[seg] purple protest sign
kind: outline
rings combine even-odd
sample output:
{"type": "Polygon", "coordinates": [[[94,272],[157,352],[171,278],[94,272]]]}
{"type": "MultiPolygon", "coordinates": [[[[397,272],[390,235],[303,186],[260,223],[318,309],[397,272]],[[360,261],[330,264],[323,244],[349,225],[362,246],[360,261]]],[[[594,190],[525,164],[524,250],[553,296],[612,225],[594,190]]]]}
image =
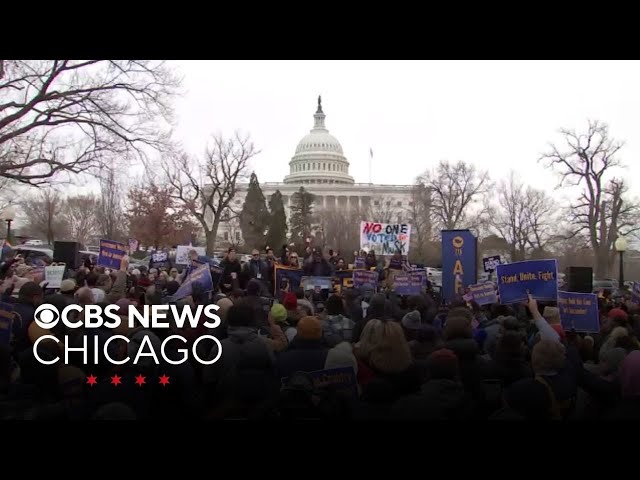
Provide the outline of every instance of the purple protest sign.
{"type": "Polygon", "coordinates": [[[353,270],[353,284],[354,288],[359,288],[366,284],[371,284],[375,289],[378,283],[378,273],[374,271],[362,270],[353,270]]]}
{"type": "Polygon", "coordinates": [[[492,282],[484,282],[482,283],[474,284],[468,286],[469,292],[472,296],[473,300],[480,306],[494,303],[498,303],[495,286],[492,282]]]}

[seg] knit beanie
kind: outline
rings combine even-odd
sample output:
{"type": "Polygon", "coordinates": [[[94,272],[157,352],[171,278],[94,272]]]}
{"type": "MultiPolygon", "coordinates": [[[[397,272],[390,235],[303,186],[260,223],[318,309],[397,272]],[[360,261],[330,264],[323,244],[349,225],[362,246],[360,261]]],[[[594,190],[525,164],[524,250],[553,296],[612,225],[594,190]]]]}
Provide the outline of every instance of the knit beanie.
{"type": "Polygon", "coordinates": [[[300,319],[296,326],[297,332],[296,336],[302,339],[313,340],[322,338],[322,325],[320,321],[317,317],[309,316],[305,316],[300,319]]]}

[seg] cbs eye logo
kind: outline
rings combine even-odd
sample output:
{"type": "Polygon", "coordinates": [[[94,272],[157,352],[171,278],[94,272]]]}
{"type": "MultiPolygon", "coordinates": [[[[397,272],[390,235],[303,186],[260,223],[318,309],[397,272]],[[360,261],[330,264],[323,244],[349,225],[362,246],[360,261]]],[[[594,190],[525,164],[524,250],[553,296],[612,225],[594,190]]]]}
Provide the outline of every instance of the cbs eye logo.
{"type": "Polygon", "coordinates": [[[60,319],[60,315],[58,309],[54,306],[50,304],[41,304],[35,311],[34,316],[34,320],[38,326],[44,329],[50,329],[56,326],[60,319]]]}

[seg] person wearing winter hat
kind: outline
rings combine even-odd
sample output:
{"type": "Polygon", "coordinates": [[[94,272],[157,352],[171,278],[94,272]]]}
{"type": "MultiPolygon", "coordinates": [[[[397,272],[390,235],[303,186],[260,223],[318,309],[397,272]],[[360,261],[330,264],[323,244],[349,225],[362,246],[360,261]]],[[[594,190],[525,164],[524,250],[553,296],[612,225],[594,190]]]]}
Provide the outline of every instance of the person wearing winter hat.
{"type": "Polygon", "coordinates": [[[60,287],[60,293],[72,299],[74,295],[77,288],[76,281],[73,279],[66,279],[61,282],[60,287]]]}
{"type": "Polygon", "coordinates": [[[270,310],[270,318],[278,325],[279,325],[287,339],[289,345],[293,340],[297,333],[295,326],[300,317],[292,317],[292,312],[288,311],[283,304],[275,303],[270,310]]]}
{"type": "Polygon", "coordinates": [[[352,367],[356,376],[358,371],[358,363],[353,353],[353,346],[348,342],[341,342],[329,350],[325,362],[324,369],[345,368],[352,367]]]}
{"type": "Polygon", "coordinates": [[[297,333],[290,345],[288,350],[280,354],[277,363],[278,374],[280,378],[288,377],[296,371],[311,372],[324,369],[328,350],[323,341],[323,331],[321,322],[317,317],[307,316],[300,319],[296,327],[297,333]]]}
{"type": "Polygon", "coordinates": [[[558,308],[550,306],[545,306],[542,314],[544,318],[558,334],[563,343],[566,339],[566,334],[561,324],[560,312],[558,308]]]}
{"type": "Polygon", "coordinates": [[[296,310],[298,305],[297,298],[295,294],[291,292],[288,292],[284,297],[282,304],[283,304],[286,309],[290,311],[292,310],[296,310]]]}

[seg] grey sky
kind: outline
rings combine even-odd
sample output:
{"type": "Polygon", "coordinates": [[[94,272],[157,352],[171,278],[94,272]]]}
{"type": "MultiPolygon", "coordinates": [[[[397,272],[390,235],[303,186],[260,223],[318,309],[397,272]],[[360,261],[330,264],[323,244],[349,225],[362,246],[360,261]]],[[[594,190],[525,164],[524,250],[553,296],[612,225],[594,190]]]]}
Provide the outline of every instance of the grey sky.
{"type": "Polygon", "coordinates": [[[200,154],[210,134],[217,131],[230,135],[236,128],[250,133],[261,153],[253,164],[261,182],[280,181],[288,172],[288,163],[300,138],[312,128],[317,96],[321,93],[328,128],[339,140],[351,165],[351,173],[358,182],[368,182],[369,146],[374,150],[373,183],[408,184],[420,173],[442,159],[467,161],[490,171],[493,178],[501,178],[512,168],[530,184],[538,188],[554,189],[556,178],[537,161],[549,141],[558,140],[557,130],[561,127],[585,130],[587,118],[599,119],[608,123],[614,137],[627,141],[621,157],[628,166],[627,173],[634,194],[640,193],[640,182],[632,182],[640,172],[637,160],[640,150],[640,62],[594,61],[176,61],[185,79],[185,96],[178,99],[176,137],[190,153],[200,154]]]}

